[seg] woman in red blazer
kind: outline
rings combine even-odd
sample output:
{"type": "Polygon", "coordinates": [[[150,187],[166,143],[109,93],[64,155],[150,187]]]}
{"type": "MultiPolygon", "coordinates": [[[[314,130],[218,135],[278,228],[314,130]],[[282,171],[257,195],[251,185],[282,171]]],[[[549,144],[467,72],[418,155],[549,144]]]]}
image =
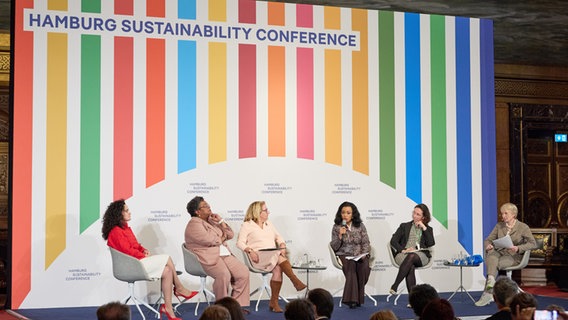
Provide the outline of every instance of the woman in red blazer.
{"type": "Polygon", "coordinates": [[[195,291],[191,291],[185,288],[178,277],[172,259],[167,255],[150,255],[150,252],[139,243],[128,224],[131,219],[131,214],[124,200],[120,199],[111,203],[105,212],[103,219],[102,236],[107,241],[107,245],[112,248],[141,260],[148,274],[152,274],[161,275],[161,285],[165,303],[160,306],[160,317],[163,312],[169,320],[174,320],[182,318],[175,317],[172,305],[172,289],[176,296],[189,299],[198,293],[195,291]]]}

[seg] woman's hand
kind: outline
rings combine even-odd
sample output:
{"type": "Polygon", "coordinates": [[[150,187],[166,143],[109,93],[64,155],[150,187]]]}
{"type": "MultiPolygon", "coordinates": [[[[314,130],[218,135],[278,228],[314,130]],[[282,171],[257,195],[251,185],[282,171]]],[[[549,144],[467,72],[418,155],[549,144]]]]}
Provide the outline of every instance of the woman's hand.
{"type": "Polygon", "coordinates": [[[143,253],[146,257],[149,256],[150,256],[150,254],[149,250],[145,249],[144,249],[143,253]]]}
{"type": "Polygon", "coordinates": [[[523,320],[531,320],[536,309],[535,307],[529,307],[521,309],[520,310],[520,305],[516,305],[516,315],[517,315],[516,319],[523,320]]]}
{"type": "Polygon", "coordinates": [[[508,249],[511,253],[517,253],[519,250],[518,246],[514,246],[508,249]]]}
{"type": "Polygon", "coordinates": [[[286,257],[286,246],[284,245],[280,245],[280,254],[282,257],[286,257]]]}
{"type": "Polygon", "coordinates": [[[342,239],[343,235],[347,233],[347,227],[345,226],[341,226],[339,229],[339,239],[342,239]]]}
{"type": "Polygon", "coordinates": [[[485,249],[487,251],[493,250],[494,248],[492,244],[488,244],[485,249]]]}
{"type": "Polygon", "coordinates": [[[423,222],[421,221],[417,221],[419,222],[415,223],[416,227],[417,227],[423,230],[424,232],[427,228],[423,222]]]}
{"type": "Polygon", "coordinates": [[[249,254],[249,255],[251,259],[254,263],[258,263],[259,261],[259,257],[257,253],[253,250],[251,249],[248,254],[249,254]]]}

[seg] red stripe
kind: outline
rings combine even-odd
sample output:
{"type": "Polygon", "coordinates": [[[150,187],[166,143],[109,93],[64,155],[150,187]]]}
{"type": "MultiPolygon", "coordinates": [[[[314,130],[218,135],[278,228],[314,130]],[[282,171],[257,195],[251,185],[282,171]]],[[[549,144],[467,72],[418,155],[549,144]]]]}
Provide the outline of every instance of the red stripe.
{"type": "Polygon", "coordinates": [[[146,123],[147,127],[146,132],[146,186],[148,187],[163,180],[165,176],[165,39],[147,39],[147,59],[146,66],[147,72],[146,79],[147,83],[146,94],[147,101],[146,110],[146,123]]]}
{"type": "MultiPolygon", "coordinates": [[[[240,44],[239,47],[239,158],[256,157],[256,45],[244,44],[240,44]]],[[[239,23],[256,23],[256,2],[251,0],[239,0],[239,23]]]]}
{"type": "Polygon", "coordinates": [[[114,191],[113,198],[116,199],[122,198],[126,199],[132,195],[133,183],[133,85],[133,39],[126,37],[115,37],[114,60],[114,149],[114,191]]]}
{"type": "Polygon", "coordinates": [[[122,15],[133,15],[133,0],[115,0],[114,3],[114,8],[115,14],[122,15]]]}
{"type": "Polygon", "coordinates": [[[23,8],[33,8],[34,0],[25,0],[23,1],[14,1],[16,16],[14,28],[17,41],[14,42],[14,70],[18,70],[14,77],[13,139],[13,164],[12,199],[12,261],[17,263],[17,267],[12,267],[11,300],[11,309],[18,309],[31,289],[31,243],[32,163],[32,157],[33,71],[33,32],[23,32],[23,8]]]}
{"type": "MultiPolygon", "coordinates": [[[[309,48],[297,48],[297,143],[297,158],[314,159],[314,76],[313,49],[309,48]]],[[[313,28],[313,5],[302,5],[300,4],[296,6],[296,22],[298,27],[313,28]]]]}

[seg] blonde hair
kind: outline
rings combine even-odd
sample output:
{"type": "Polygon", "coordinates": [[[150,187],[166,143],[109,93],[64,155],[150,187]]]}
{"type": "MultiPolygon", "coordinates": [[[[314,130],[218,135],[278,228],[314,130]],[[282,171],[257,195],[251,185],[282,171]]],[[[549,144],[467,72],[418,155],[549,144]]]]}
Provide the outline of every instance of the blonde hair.
{"type": "Polygon", "coordinates": [[[515,217],[517,217],[518,211],[517,207],[515,204],[511,203],[506,203],[501,206],[500,211],[504,211],[512,213],[515,217]]]}
{"type": "Polygon", "coordinates": [[[256,223],[258,223],[260,214],[262,211],[262,206],[265,205],[265,201],[256,201],[252,203],[251,203],[248,208],[244,219],[244,222],[252,220],[256,223]]]}
{"type": "Polygon", "coordinates": [[[391,309],[383,309],[372,314],[369,320],[396,320],[398,319],[391,309]]]}

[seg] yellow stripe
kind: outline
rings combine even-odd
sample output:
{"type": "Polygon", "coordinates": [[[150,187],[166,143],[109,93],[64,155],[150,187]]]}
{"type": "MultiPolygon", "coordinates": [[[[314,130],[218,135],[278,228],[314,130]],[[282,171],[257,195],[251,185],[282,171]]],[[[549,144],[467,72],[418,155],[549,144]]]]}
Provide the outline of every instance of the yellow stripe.
{"type": "Polygon", "coordinates": [[[48,0],[47,6],[48,10],[54,10],[67,11],[68,9],[68,1],[66,0],[48,0]]]}
{"type": "Polygon", "coordinates": [[[47,84],[46,157],[46,229],[45,268],[47,269],[51,264],[65,248],[66,240],[66,164],[67,98],[67,35],[58,33],[47,33],[47,84]]]}
{"type": "Polygon", "coordinates": [[[209,20],[214,21],[224,21],[228,20],[226,15],[227,9],[226,0],[210,0],[208,3],[208,8],[209,20]]]}
{"type": "MultiPolygon", "coordinates": [[[[333,164],[342,165],[342,149],[341,100],[341,53],[339,50],[325,49],[325,61],[324,65],[325,71],[325,161],[333,164]]],[[[339,30],[341,26],[340,13],[340,9],[336,7],[324,7],[324,25],[325,29],[334,29],[339,30]]]]}
{"type": "MultiPolygon", "coordinates": [[[[209,50],[209,127],[209,163],[213,163],[226,161],[227,157],[227,58],[227,47],[225,43],[220,43],[210,42],[208,46],[209,50]]],[[[218,1],[209,1],[209,21],[226,21],[226,1],[218,1]]]]}
{"type": "Polygon", "coordinates": [[[368,86],[368,49],[367,40],[368,36],[367,15],[367,10],[357,9],[352,9],[352,29],[360,32],[360,52],[353,52],[352,59],[353,72],[352,79],[352,85],[353,117],[352,115],[353,127],[353,170],[369,175],[369,124],[368,113],[369,104],[368,97],[369,93],[368,86]]]}

